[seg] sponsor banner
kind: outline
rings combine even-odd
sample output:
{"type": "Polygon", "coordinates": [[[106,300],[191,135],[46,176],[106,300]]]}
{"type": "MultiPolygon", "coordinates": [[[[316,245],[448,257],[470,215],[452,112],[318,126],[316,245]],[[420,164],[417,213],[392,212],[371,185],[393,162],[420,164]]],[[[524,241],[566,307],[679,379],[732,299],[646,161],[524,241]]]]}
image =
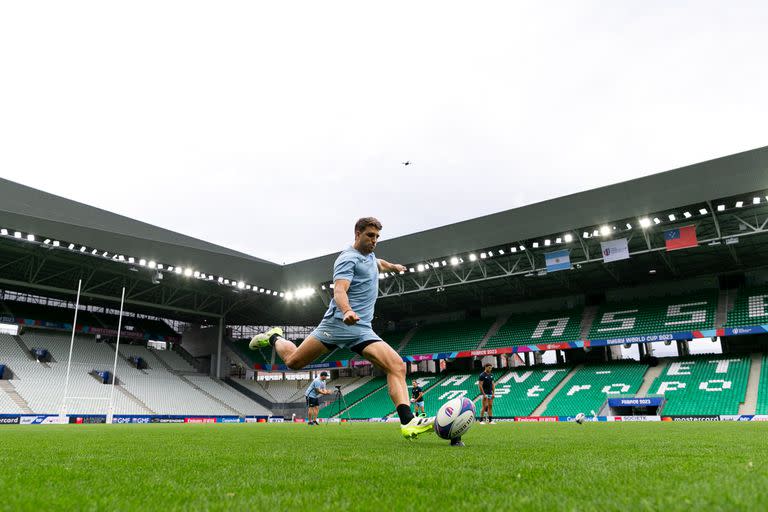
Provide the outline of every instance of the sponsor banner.
{"type": "Polygon", "coordinates": [[[91,415],[87,416],[69,416],[69,424],[106,424],[106,416],[101,416],[91,415]]]}
{"type": "Polygon", "coordinates": [[[768,332],[768,325],[763,325],[759,326],[750,326],[731,328],[725,328],[717,330],[717,336],[734,336],[739,335],[762,334],[768,332]]]}
{"type": "Polygon", "coordinates": [[[527,416],[525,417],[514,417],[514,422],[558,422],[560,417],[554,416],[527,416]]]}
{"type": "Polygon", "coordinates": [[[364,360],[353,360],[349,362],[350,366],[353,367],[360,367],[369,366],[372,364],[368,361],[363,359],[364,360]]]}
{"type": "Polygon", "coordinates": [[[64,424],[69,423],[69,419],[67,417],[61,418],[57,415],[56,416],[50,415],[23,415],[20,419],[20,424],[30,425],[33,424],[64,424]]]}
{"type": "Polygon", "coordinates": [[[648,398],[608,398],[608,405],[611,407],[629,407],[652,406],[661,406],[664,400],[662,397],[650,397],[648,398]]]}
{"type": "Polygon", "coordinates": [[[186,423],[185,418],[181,417],[155,417],[151,418],[151,423],[186,423]]]}
{"type": "Polygon", "coordinates": [[[285,422],[285,418],[281,416],[273,416],[268,418],[268,422],[271,423],[283,423],[285,422]]]}
{"type": "Polygon", "coordinates": [[[124,416],[113,416],[112,422],[116,424],[147,424],[152,422],[152,418],[148,416],[124,416]]]}
{"type": "Polygon", "coordinates": [[[216,423],[239,423],[243,422],[243,419],[239,417],[220,417],[216,418],[216,423]]]}
{"type": "Polygon", "coordinates": [[[663,416],[662,421],[682,422],[685,421],[693,422],[704,421],[720,421],[720,415],[689,415],[687,416],[663,416]]]}
{"type": "Polygon", "coordinates": [[[11,425],[20,424],[20,416],[0,416],[0,425],[11,425]]]}
{"type": "Polygon", "coordinates": [[[184,423],[215,423],[217,418],[213,417],[186,417],[188,418],[184,418],[184,423]]]}
{"type": "Polygon", "coordinates": [[[661,416],[651,416],[637,415],[635,416],[614,416],[614,421],[630,422],[634,421],[639,422],[661,422],[661,416]]]}
{"type": "Polygon", "coordinates": [[[630,258],[628,247],[628,241],[625,237],[620,239],[612,240],[601,242],[601,247],[604,263],[628,259],[630,258]]]}
{"type": "Polygon", "coordinates": [[[768,415],[754,415],[751,421],[768,421],[768,415]]]}
{"type": "Polygon", "coordinates": [[[756,415],[721,415],[720,418],[721,421],[753,421],[755,416],[756,415]]]}
{"type": "Polygon", "coordinates": [[[375,423],[380,422],[386,422],[387,420],[387,418],[371,418],[367,419],[367,422],[375,423]]]}
{"type": "Polygon", "coordinates": [[[245,423],[257,423],[259,422],[259,418],[251,417],[246,417],[245,419],[245,423]]]}

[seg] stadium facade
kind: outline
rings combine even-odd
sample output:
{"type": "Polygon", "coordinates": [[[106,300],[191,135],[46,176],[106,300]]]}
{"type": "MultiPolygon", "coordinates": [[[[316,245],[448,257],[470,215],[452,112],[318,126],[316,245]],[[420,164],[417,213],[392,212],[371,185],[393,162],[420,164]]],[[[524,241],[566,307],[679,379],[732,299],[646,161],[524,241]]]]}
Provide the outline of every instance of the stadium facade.
{"type": "MultiPolygon", "coordinates": [[[[437,401],[464,391],[475,359],[493,357],[510,397],[525,392],[531,403],[508,414],[565,417],[576,409],[609,407],[604,388],[624,394],[666,394],[694,387],[706,390],[725,372],[737,373],[717,395],[736,394],[709,409],[719,414],[739,415],[739,394],[760,386],[768,319],[767,296],[768,148],[758,149],[381,242],[376,253],[407,265],[404,275],[381,274],[376,324],[386,340],[421,371],[426,387],[459,384],[433,396],[437,401]],[[648,373],[654,371],[653,344],[676,344],[679,356],[687,356],[689,340],[719,337],[724,352],[742,354],[729,364],[693,361],[686,372],[666,366],[646,384],[648,373]],[[608,364],[620,357],[619,346],[640,346],[641,362],[601,370],[579,364],[608,364]],[[535,365],[548,350],[569,370],[556,372],[535,365]],[[575,405],[559,394],[570,381],[579,388],[572,395],[584,399],[575,405]],[[527,377],[511,368],[523,364],[536,369],[527,377]],[[444,360],[456,374],[439,377],[444,360]],[[672,376],[698,374],[688,385],[672,376]],[[514,384],[534,382],[532,386],[516,389],[514,384]],[[621,374],[619,380],[600,377],[621,374]],[[594,397],[583,398],[599,387],[594,397]]],[[[96,348],[80,346],[79,356],[104,368],[116,333],[139,344],[122,350],[124,410],[189,414],[153,394],[139,377],[125,378],[150,360],[162,377],[158,384],[193,389],[212,414],[241,416],[295,402],[296,389],[275,384],[275,397],[263,386],[241,381],[220,383],[234,368],[272,372],[284,370],[271,352],[247,352],[236,338],[258,325],[309,326],[319,318],[332,294],[330,273],[335,253],[283,266],[8,181],[0,179],[0,286],[3,290],[3,323],[26,326],[35,346],[22,335],[1,356],[32,376],[43,377],[40,366],[18,362],[20,356],[44,347],[43,362],[55,367],[64,347],[54,333],[73,328],[68,316],[80,281],[84,311],[75,328],[78,338],[106,340],[96,348]],[[149,340],[172,343],[176,350],[159,355],[143,346],[149,340]],[[115,315],[124,288],[128,323],[124,329],[115,315]]],[[[345,407],[346,416],[387,414],[384,385],[350,353],[339,349],[322,358],[314,368],[342,368],[352,392],[359,389],[360,403],[345,407]]],[[[36,408],[14,388],[7,396],[17,395],[31,412],[54,412],[36,408]]],[[[761,409],[767,391],[754,397],[753,414],[761,409]]],[[[702,404],[712,391],[703,391],[702,404]]]]}

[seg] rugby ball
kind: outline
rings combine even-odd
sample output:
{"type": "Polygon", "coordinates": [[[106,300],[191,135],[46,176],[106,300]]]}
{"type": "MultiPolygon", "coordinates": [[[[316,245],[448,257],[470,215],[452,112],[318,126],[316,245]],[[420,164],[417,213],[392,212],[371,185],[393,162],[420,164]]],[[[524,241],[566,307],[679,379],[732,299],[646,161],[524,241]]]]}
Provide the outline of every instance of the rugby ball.
{"type": "Polygon", "coordinates": [[[584,413],[579,413],[575,416],[574,420],[576,423],[581,424],[584,422],[586,417],[585,417],[584,413]]]}
{"type": "Polygon", "coordinates": [[[475,421],[476,408],[473,402],[466,398],[454,398],[441,406],[435,418],[434,425],[435,434],[444,439],[453,439],[461,436],[465,434],[475,421]]]}

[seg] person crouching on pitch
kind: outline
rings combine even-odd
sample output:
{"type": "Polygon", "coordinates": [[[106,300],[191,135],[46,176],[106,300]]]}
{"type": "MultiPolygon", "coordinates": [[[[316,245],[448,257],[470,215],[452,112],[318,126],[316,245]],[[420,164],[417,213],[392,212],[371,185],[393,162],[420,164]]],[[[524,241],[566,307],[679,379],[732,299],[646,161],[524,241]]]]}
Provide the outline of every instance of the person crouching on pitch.
{"type": "Polygon", "coordinates": [[[410,407],[405,375],[405,363],[393,348],[382,340],[372,329],[371,323],[374,315],[374,308],[378,293],[378,272],[405,272],[406,267],[376,258],[374,251],[383,225],[375,218],[366,216],[355,223],[353,245],[343,250],[334,263],[333,274],[333,298],[320,324],[298,347],[284,338],[282,328],[275,327],[253,337],[249,345],[251,349],[272,345],[286,365],[293,370],[301,369],[322,355],[337,348],[347,347],[386,372],[389,394],[401,422],[401,433],[408,440],[433,430],[434,417],[426,418],[415,418],[410,407]]]}
{"type": "Polygon", "coordinates": [[[319,411],[319,399],[320,395],[328,395],[332,393],[326,389],[325,381],[329,375],[326,371],[322,371],[319,377],[313,380],[305,391],[305,395],[308,411],[308,425],[318,425],[317,419],[319,411]]]}

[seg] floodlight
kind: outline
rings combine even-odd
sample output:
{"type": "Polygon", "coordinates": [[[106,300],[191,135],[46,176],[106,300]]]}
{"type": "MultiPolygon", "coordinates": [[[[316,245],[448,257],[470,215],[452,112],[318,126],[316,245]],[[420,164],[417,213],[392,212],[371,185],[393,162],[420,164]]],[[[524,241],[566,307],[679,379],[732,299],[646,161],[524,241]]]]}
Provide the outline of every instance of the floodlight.
{"type": "Polygon", "coordinates": [[[290,301],[293,300],[294,296],[293,292],[287,292],[285,295],[286,300],[290,301]]]}
{"type": "Polygon", "coordinates": [[[417,267],[418,272],[423,272],[425,268],[423,264],[418,264],[417,267]]]}
{"type": "Polygon", "coordinates": [[[597,229],[593,231],[592,236],[597,236],[599,235],[599,231],[597,229]]]}
{"type": "Polygon", "coordinates": [[[658,217],[654,217],[653,220],[654,224],[658,225],[659,223],[660,225],[661,221],[658,217]]]}
{"type": "Polygon", "coordinates": [[[60,247],[60,242],[56,240],[54,240],[52,244],[55,247],[60,247]]]}
{"type": "Polygon", "coordinates": [[[27,236],[27,240],[31,242],[34,242],[35,240],[35,235],[33,234],[28,234],[27,236]]]}
{"type": "Polygon", "coordinates": [[[128,263],[132,264],[135,263],[135,258],[133,257],[129,257],[128,259],[128,263]]]}
{"type": "Polygon", "coordinates": [[[589,232],[585,232],[587,231],[583,232],[583,237],[584,239],[588,239],[590,236],[589,232]]]}
{"type": "Polygon", "coordinates": [[[702,215],[706,215],[708,212],[706,208],[701,208],[700,210],[699,208],[699,213],[702,215]]]}
{"type": "Polygon", "coordinates": [[[15,231],[14,233],[14,237],[18,239],[21,239],[22,237],[22,233],[18,231],[15,231]]]}
{"type": "Polygon", "coordinates": [[[80,248],[80,252],[84,253],[85,251],[86,253],[87,248],[85,246],[81,246],[80,248]]]}
{"type": "Polygon", "coordinates": [[[645,217],[640,219],[639,220],[640,225],[642,228],[646,228],[651,226],[651,221],[649,218],[645,217]]]}
{"type": "Polygon", "coordinates": [[[611,233],[611,229],[607,226],[602,226],[600,229],[600,233],[602,236],[606,236],[610,234],[611,233]]]}
{"type": "Polygon", "coordinates": [[[51,240],[49,239],[45,239],[43,243],[47,245],[51,243],[51,240]]]}
{"type": "Polygon", "coordinates": [[[522,251],[526,250],[526,247],[525,246],[521,244],[519,247],[520,250],[522,251]]]}
{"type": "Polygon", "coordinates": [[[480,257],[481,259],[485,259],[487,258],[487,254],[485,252],[481,252],[480,257]]]}
{"type": "Polygon", "coordinates": [[[459,262],[458,258],[454,256],[450,258],[450,262],[452,266],[455,266],[459,264],[459,262]]]}
{"type": "Polygon", "coordinates": [[[477,256],[473,253],[470,253],[469,257],[470,261],[474,262],[475,261],[477,260],[477,256]]]}
{"type": "Polygon", "coordinates": [[[105,250],[102,254],[103,257],[108,257],[108,252],[106,251],[105,250]]]}
{"type": "Polygon", "coordinates": [[[566,243],[570,243],[571,242],[573,238],[571,234],[569,233],[568,233],[564,235],[564,239],[566,243]]]}
{"type": "Polygon", "coordinates": [[[237,282],[237,287],[240,289],[244,289],[245,287],[245,283],[241,281],[237,282]]]}
{"type": "Polygon", "coordinates": [[[441,263],[442,266],[446,266],[447,264],[446,260],[442,260],[441,263]]]}
{"type": "Polygon", "coordinates": [[[674,222],[676,219],[676,215],[674,214],[669,214],[668,217],[671,222],[674,222]]]}
{"type": "Polygon", "coordinates": [[[177,266],[174,270],[176,274],[182,274],[184,271],[183,267],[177,266]]]}
{"type": "Polygon", "coordinates": [[[555,241],[556,244],[558,244],[562,243],[562,239],[561,237],[557,237],[555,241]]]}
{"type": "Polygon", "coordinates": [[[2,229],[0,229],[0,235],[8,236],[8,230],[4,228],[2,229]]]}
{"type": "Polygon", "coordinates": [[[517,252],[517,248],[515,247],[511,247],[510,249],[511,253],[515,253],[517,252]]]}
{"type": "Polygon", "coordinates": [[[488,257],[493,257],[494,255],[493,251],[488,251],[488,257]]]}
{"type": "Polygon", "coordinates": [[[96,255],[98,251],[97,249],[93,249],[91,252],[92,255],[96,255]]]}
{"type": "Polygon", "coordinates": [[[760,197],[754,197],[753,200],[753,204],[755,205],[760,204],[761,200],[760,197]]]}
{"type": "Polygon", "coordinates": [[[184,274],[187,278],[188,277],[192,276],[194,272],[192,268],[186,267],[188,268],[184,269],[184,274]]]}
{"type": "Polygon", "coordinates": [[[738,201],[735,203],[735,207],[737,208],[741,208],[743,206],[744,202],[742,201],[738,201]]]}
{"type": "Polygon", "coordinates": [[[200,277],[200,273],[199,271],[195,271],[194,270],[193,275],[195,278],[199,278],[200,277]]]}
{"type": "Polygon", "coordinates": [[[685,211],[683,214],[683,216],[687,219],[691,217],[692,215],[689,211],[685,211]]]}
{"type": "Polygon", "coordinates": [[[545,239],[544,241],[544,245],[546,246],[550,246],[551,244],[551,240],[549,239],[545,239]]]}
{"type": "Polygon", "coordinates": [[[725,210],[725,205],[723,204],[721,204],[717,206],[717,211],[719,211],[721,212],[725,210]]]}

